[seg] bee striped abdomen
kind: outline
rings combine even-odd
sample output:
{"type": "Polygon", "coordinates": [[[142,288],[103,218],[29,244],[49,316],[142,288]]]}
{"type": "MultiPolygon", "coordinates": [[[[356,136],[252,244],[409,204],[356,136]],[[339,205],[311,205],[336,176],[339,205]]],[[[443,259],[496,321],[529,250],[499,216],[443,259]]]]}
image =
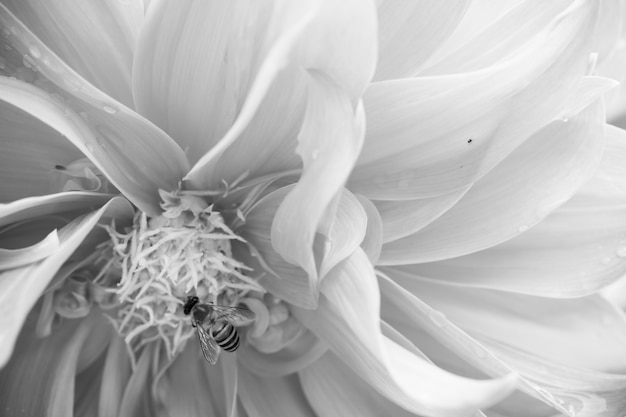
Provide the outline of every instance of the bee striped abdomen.
{"type": "Polygon", "coordinates": [[[238,333],[233,325],[230,323],[222,321],[214,325],[212,329],[212,335],[216,343],[223,349],[230,352],[235,351],[239,346],[240,339],[238,333]]]}

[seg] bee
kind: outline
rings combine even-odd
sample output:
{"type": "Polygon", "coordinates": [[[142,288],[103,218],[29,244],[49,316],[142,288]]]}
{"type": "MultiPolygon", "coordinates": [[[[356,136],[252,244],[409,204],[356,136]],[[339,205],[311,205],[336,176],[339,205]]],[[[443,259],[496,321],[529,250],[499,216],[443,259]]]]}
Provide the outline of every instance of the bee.
{"type": "Polygon", "coordinates": [[[196,328],[199,341],[205,359],[212,364],[216,364],[220,347],[225,350],[231,352],[235,351],[239,347],[240,341],[239,334],[234,326],[249,322],[255,318],[254,312],[244,307],[234,307],[199,303],[199,298],[196,296],[188,296],[182,312],[186,315],[191,315],[192,322],[192,326],[196,328]],[[206,323],[207,327],[202,326],[206,323]]]}

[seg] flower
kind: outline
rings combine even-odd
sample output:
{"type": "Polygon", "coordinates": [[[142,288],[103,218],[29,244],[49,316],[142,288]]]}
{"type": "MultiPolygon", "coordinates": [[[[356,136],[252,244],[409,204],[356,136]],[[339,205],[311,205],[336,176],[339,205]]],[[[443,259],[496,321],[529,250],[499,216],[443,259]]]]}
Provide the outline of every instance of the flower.
{"type": "Polygon", "coordinates": [[[0,295],[6,318],[1,327],[0,408],[8,415],[426,415],[472,415],[482,409],[494,415],[618,415],[624,407],[624,314],[595,293],[626,272],[623,153],[624,131],[605,125],[601,96],[616,83],[593,75],[593,53],[604,38],[591,36],[601,27],[603,4],[591,1],[524,1],[485,21],[481,3],[447,2],[434,4],[356,1],[194,2],[170,1],[68,2],[53,0],[44,5],[31,1],[2,1],[0,18],[5,44],[1,62],[2,176],[0,295]],[[244,343],[235,354],[222,351],[215,367],[205,363],[184,303],[195,295],[200,303],[247,307],[256,318],[237,329],[244,343]]]}

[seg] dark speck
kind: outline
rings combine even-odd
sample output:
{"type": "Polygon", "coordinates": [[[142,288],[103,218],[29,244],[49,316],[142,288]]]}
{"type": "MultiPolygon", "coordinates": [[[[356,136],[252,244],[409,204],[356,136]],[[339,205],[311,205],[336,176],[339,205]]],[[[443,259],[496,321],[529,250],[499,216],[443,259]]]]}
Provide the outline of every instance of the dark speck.
{"type": "Polygon", "coordinates": [[[63,171],[66,170],[66,167],[62,165],[55,165],[54,169],[55,168],[57,170],[63,171]]]}
{"type": "Polygon", "coordinates": [[[469,144],[471,144],[473,141],[473,139],[468,139],[467,142],[469,144]]]}

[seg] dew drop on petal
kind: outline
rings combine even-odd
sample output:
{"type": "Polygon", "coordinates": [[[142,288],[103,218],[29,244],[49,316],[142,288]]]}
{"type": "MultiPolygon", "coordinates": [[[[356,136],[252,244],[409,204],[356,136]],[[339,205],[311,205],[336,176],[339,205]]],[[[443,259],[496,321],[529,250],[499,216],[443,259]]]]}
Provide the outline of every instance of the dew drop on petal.
{"type": "Polygon", "coordinates": [[[522,225],[518,227],[518,231],[519,233],[523,233],[527,231],[530,228],[526,225],[522,225]]]}
{"type": "Polygon", "coordinates": [[[34,58],[37,59],[41,57],[41,52],[37,46],[33,45],[31,47],[30,45],[29,51],[30,55],[34,58]]]}
{"type": "Polygon", "coordinates": [[[111,114],[116,114],[118,111],[119,110],[115,107],[107,104],[103,104],[102,107],[102,108],[106,113],[111,114]]]}
{"type": "Polygon", "coordinates": [[[36,63],[33,58],[29,55],[24,55],[23,59],[23,63],[25,67],[35,70],[36,70],[37,66],[36,63]]]}

